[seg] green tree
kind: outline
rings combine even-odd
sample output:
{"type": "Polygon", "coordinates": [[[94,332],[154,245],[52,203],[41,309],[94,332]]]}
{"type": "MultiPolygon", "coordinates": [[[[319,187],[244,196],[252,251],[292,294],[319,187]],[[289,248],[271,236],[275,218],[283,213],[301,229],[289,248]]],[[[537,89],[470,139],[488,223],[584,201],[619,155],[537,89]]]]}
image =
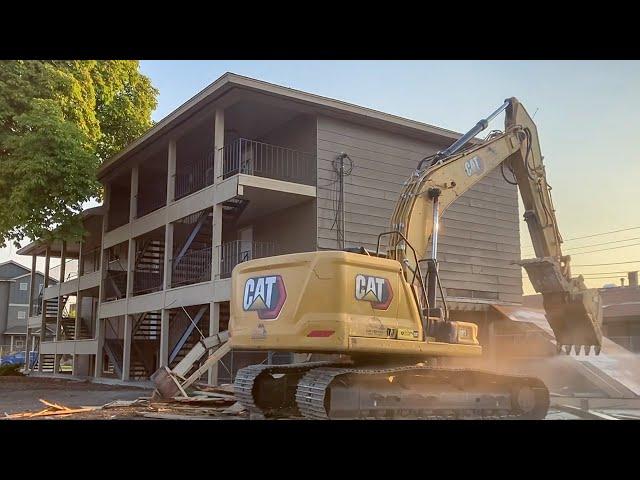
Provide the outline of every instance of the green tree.
{"type": "Polygon", "coordinates": [[[25,238],[59,238],[69,240],[77,239],[83,233],[77,214],[88,200],[101,196],[100,185],[96,178],[96,170],[102,162],[139,136],[152,125],[151,114],[156,106],[158,92],[147,77],[140,73],[138,61],[0,61],[0,247],[12,240],[16,244],[25,238]]]}

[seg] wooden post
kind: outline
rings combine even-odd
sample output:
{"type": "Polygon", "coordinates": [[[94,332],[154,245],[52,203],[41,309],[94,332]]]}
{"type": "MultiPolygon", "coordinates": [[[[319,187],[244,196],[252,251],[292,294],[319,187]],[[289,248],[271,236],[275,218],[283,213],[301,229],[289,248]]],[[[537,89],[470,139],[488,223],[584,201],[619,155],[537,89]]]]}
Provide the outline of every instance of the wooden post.
{"type": "Polygon", "coordinates": [[[174,139],[170,139],[168,146],[168,166],[167,170],[168,174],[167,179],[167,205],[175,200],[175,185],[176,161],[177,163],[176,154],[176,142],[174,139]]]}
{"type": "MultiPolygon", "coordinates": [[[[45,259],[45,267],[43,283],[43,296],[44,298],[44,290],[48,287],[49,283],[50,263],[50,247],[48,244],[46,248],[45,259]]],[[[43,298],[41,306],[41,323],[40,342],[40,346],[46,339],[46,303],[43,298]]],[[[39,354],[38,371],[42,373],[43,363],[42,359],[39,354]]]]}
{"type": "Polygon", "coordinates": [[[134,315],[125,315],[124,330],[123,348],[122,371],[122,381],[128,381],[130,377],[131,352],[132,340],[132,326],[134,319],[134,315]]]}
{"type": "Polygon", "coordinates": [[[134,278],[135,265],[136,245],[136,238],[129,238],[128,243],[127,273],[126,297],[131,298],[133,292],[134,278]]]}
{"type": "Polygon", "coordinates": [[[30,369],[29,355],[30,351],[29,346],[29,319],[34,316],[34,310],[33,306],[34,300],[34,295],[33,293],[35,289],[36,279],[37,259],[37,255],[32,255],[32,263],[31,267],[29,288],[28,297],[28,310],[26,326],[25,343],[25,373],[29,373],[30,369]]]}
{"type": "MultiPolygon", "coordinates": [[[[209,317],[209,336],[219,333],[220,329],[219,327],[220,323],[220,302],[210,302],[209,317]]],[[[218,381],[218,364],[217,362],[211,366],[208,370],[208,384],[213,385],[217,385],[218,381]]]]}
{"type": "Polygon", "coordinates": [[[96,320],[96,333],[97,347],[94,365],[94,377],[99,378],[102,376],[104,353],[103,351],[105,338],[105,330],[106,332],[105,324],[106,320],[98,318],[96,320]]]}
{"type": "Polygon", "coordinates": [[[168,223],[165,227],[165,238],[164,261],[164,286],[165,290],[171,288],[172,280],[172,261],[173,253],[174,223],[168,223]]]}
{"type": "Polygon", "coordinates": [[[139,166],[136,165],[132,167],[131,174],[131,181],[130,204],[130,213],[129,220],[130,222],[134,221],[137,216],[138,204],[138,197],[139,175],[139,166]]]}
{"type": "Polygon", "coordinates": [[[161,321],[160,344],[159,368],[166,366],[168,367],[169,351],[169,344],[170,322],[170,309],[161,309],[161,321]]]}
{"type": "MultiPolygon", "coordinates": [[[[56,324],[55,341],[60,340],[60,334],[62,315],[63,310],[64,306],[63,304],[62,297],[58,290],[58,308],[57,313],[56,324]]],[[[62,241],[62,245],[60,271],[60,275],[58,287],[59,289],[64,281],[65,272],[66,268],[66,241],[62,241]]],[[[58,357],[56,354],[56,362],[59,362],[58,357]]]]}

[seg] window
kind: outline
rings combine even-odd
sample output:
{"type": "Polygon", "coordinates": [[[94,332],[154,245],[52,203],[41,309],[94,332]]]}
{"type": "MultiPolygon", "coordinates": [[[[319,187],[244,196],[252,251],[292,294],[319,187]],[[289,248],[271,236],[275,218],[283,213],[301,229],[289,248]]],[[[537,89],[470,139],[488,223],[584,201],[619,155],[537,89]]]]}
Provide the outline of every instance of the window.
{"type": "Polygon", "coordinates": [[[25,319],[26,317],[26,312],[23,310],[21,310],[17,312],[17,318],[20,319],[25,319]]]}
{"type": "Polygon", "coordinates": [[[25,283],[21,282],[19,286],[19,290],[23,291],[27,291],[28,287],[28,283],[24,282],[25,283]]]}

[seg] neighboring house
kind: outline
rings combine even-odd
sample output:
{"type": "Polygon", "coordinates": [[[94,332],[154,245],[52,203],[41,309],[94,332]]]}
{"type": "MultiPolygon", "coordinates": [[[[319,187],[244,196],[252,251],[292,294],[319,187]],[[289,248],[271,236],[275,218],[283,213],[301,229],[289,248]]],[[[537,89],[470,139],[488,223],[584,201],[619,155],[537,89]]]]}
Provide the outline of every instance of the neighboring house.
{"type": "MultiPolygon", "coordinates": [[[[175,366],[201,336],[228,329],[231,269],[237,264],[250,259],[278,254],[362,246],[374,250],[380,233],[389,229],[389,220],[402,185],[421,159],[444,148],[460,137],[459,133],[362,107],[241,76],[227,73],[158,123],[153,128],[102,165],[97,176],[105,188],[104,205],[82,213],[87,235],[82,243],[35,242],[22,248],[18,254],[62,259],[58,286],[46,285],[42,310],[29,316],[30,334],[40,331],[39,370],[59,372],[70,363],[75,375],[112,376],[127,380],[147,377],[162,365],[175,366]],[[78,278],[69,279],[64,275],[69,261],[77,263],[78,278]],[[347,154],[344,177],[339,177],[341,153],[347,154]],[[76,303],[75,316],[64,307],[70,302],[76,303]]],[[[448,209],[441,224],[440,272],[453,317],[481,322],[491,314],[489,304],[514,305],[522,300],[521,268],[511,263],[520,258],[517,189],[494,171],[448,209]]],[[[209,372],[209,380],[230,381],[239,367],[265,360],[264,354],[233,351],[209,372]]]]}
{"type": "MultiPolygon", "coordinates": [[[[6,350],[23,349],[25,339],[30,302],[29,297],[32,278],[30,269],[14,261],[0,263],[0,302],[0,345],[6,350]]],[[[35,272],[35,283],[34,298],[41,294],[45,276],[39,272],[35,272]]]]}

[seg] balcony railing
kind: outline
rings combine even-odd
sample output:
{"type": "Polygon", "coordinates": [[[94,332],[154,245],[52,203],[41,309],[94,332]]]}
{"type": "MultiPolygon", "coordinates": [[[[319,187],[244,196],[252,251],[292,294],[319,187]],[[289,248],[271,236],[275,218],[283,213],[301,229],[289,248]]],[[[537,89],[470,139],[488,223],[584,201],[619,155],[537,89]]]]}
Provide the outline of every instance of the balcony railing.
{"type": "Polygon", "coordinates": [[[163,272],[161,271],[135,271],[133,281],[133,294],[138,295],[150,293],[164,289],[163,288],[163,272]]]}
{"type": "Polygon", "coordinates": [[[104,301],[108,301],[126,298],[127,280],[127,271],[107,271],[105,280],[104,281],[104,301]]]}
{"type": "MultiPolygon", "coordinates": [[[[69,259],[65,261],[65,275],[63,281],[67,281],[78,277],[78,263],[77,259],[69,259]]],[[[57,265],[49,270],[49,276],[59,281],[60,277],[61,269],[61,265],[57,265]]]]}
{"type": "Polygon", "coordinates": [[[155,194],[147,193],[138,193],[136,196],[137,214],[136,212],[137,219],[165,206],[166,204],[166,184],[160,191],[155,194]]]}
{"type": "Polygon", "coordinates": [[[253,259],[266,257],[276,255],[277,247],[276,242],[252,242],[237,240],[223,244],[218,247],[220,256],[220,278],[229,278],[234,267],[240,263],[253,259]]]}
{"type": "Polygon", "coordinates": [[[171,287],[203,282],[211,280],[212,251],[211,247],[186,252],[177,262],[175,258],[172,261],[172,266],[171,287]]]}
{"type": "Polygon", "coordinates": [[[101,247],[98,247],[91,250],[82,252],[82,275],[90,274],[100,269],[101,253],[101,247]]]}
{"type": "Polygon", "coordinates": [[[223,178],[227,178],[236,174],[240,173],[311,185],[315,185],[315,178],[313,178],[313,168],[315,164],[315,155],[288,148],[247,139],[241,138],[223,147],[222,157],[223,161],[223,178]]]}
{"type": "Polygon", "coordinates": [[[213,184],[215,179],[214,168],[214,152],[212,151],[202,157],[202,158],[180,165],[179,170],[175,175],[175,200],[179,199],[213,184]]]}

